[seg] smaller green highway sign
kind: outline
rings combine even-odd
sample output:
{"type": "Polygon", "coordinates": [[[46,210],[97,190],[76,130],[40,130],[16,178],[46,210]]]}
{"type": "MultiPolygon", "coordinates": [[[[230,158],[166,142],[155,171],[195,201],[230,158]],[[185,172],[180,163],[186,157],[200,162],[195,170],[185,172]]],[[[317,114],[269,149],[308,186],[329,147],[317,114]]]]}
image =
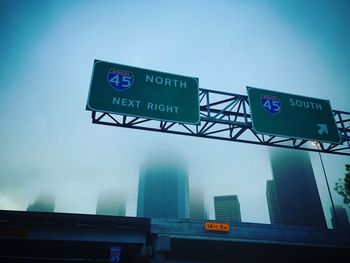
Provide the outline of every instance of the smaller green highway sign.
{"type": "Polygon", "coordinates": [[[325,100],[290,94],[255,88],[247,87],[248,97],[251,110],[252,124],[253,128],[257,133],[287,137],[331,143],[340,143],[341,139],[334,118],[329,100],[325,100]]]}
{"type": "Polygon", "coordinates": [[[199,107],[199,88],[198,79],[193,77],[189,77],[150,70],[113,63],[95,60],[94,64],[87,104],[86,109],[94,111],[105,112],[119,114],[158,120],[192,124],[198,124],[200,120],[199,107]]]}

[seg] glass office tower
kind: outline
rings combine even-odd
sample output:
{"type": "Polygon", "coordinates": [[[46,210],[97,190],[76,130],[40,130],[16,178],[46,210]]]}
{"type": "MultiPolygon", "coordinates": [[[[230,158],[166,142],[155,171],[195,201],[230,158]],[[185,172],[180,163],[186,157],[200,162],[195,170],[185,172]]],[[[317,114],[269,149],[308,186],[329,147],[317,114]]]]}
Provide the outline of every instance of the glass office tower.
{"type": "Polygon", "coordinates": [[[44,212],[54,212],[55,206],[55,201],[53,195],[49,193],[45,192],[40,194],[39,195],[33,203],[28,205],[27,210],[27,211],[44,212]]]}
{"type": "Polygon", "coordinates": [[[229,195],[225,196],[215,196],[214,198],[215,220],[226,221],[237,222],[241,222],[241,218],[240,205],[237,195],[229,195]]]}
{"type": "Polygon", "coordinates": [[[272,149],[270,152],[273,176],[280,214],[281,224],[308,226],[312,226],[325,228],[327,227],[315,178],[309,155],[308,153],[300,150],[280,149],[272,149]]]}
{"type": "Polygon", "coordinates": [[[178,161],[158,160],[156,161],[149,161],[141,166],[140,170],[138,196],[137,211],[137,216],[144,217],[167,218],[189,218],[189,182],[186,169],[183,163],[178,161]]]}
{"type": "Polygon", "coordinates": [[[207,219],[207,213],[205,207],[204,196],[202,191],[196,188],[192,188],[190,192],[190,218],[193,219],[207,219]]]}
{"type": "Polygon", "coordinates": [[[269,213],[270,220],[271,224],[280,224],[281,222],[279,207],[278,202],[275,185],[273,180],[267,180],[266,185],[266,195],[269,213]]]}
{"type": "Polygon", "coordinates": [[[126,212],[126,201],[125,197],[121,194],[116,191],[118,190],[106,190],[104,191],[99,193],[96,208],[96,214],[99,215],[104,215],[121,216],[125,216],[126,212]]]}
{"type": "Polygon", "coordinates": [[[334,229],[338,231],[350,233],[350,226],[348,216],[345,208],[337,205],[335,207],[336,216],[335,218],[334,211],[331,207],[330,209],[332,218],[331,217],[331,221],[333,228],[334,229]]]}

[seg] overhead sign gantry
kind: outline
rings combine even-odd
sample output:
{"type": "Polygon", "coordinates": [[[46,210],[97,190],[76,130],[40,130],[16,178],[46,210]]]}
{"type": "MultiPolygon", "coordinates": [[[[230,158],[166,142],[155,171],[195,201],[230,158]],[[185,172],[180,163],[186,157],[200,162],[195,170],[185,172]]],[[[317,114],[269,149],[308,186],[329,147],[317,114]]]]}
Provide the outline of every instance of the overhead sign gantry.
{"type": "Polygon", "coordinates": [[[258,89],[250,89],[249,96],[198,88],[198,79],[189,77],[141,69],[108,62],[95,61],[88,100],[86,109],[92,111],[92,122],[97,124],[136,129],[238,142],[327,153],[350,156],[350,112],[332,110],[329,101],[258,89]],[[309,141],[319,141],[317,148],[309,141]],[[165,105],[172,106],[166,109],[165,105]]]}

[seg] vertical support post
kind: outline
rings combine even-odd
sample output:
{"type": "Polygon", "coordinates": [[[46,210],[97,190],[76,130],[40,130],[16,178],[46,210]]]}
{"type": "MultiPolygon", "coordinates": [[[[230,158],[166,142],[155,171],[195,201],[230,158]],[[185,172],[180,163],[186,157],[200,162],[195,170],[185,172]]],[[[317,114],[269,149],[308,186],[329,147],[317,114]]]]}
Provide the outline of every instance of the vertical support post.
{"type": "Polygon", "coordinates": [[[166,253],[170,251],[170,236],[166,235],[159,235],[155,241],[154,241],[153,245],[154,259],[154,263],[165,263],[166,261],[166,253]]]}
{"type": "Polygon", "coordinates": [[[332,208],[334,215],[336,229],[337,227],[339,230],[339,224],[335,208],[331,192],[329,186],[328,180],[326,174],[325,168],[324,166],[323,159],[322,159],[319,147],[319,143],[317,141],[316,143],[317,147],[319,155],[319,156],[321,163],[324,175],[327,187],[331,202],[332,208]]]}
{"type": "Polygon", "coordinates": [[[210,106],[209,93],[210,92],[206,91],[206,99],[207,113],[207,117],[211,118],[209,117],[211,117],[210,106]]]}

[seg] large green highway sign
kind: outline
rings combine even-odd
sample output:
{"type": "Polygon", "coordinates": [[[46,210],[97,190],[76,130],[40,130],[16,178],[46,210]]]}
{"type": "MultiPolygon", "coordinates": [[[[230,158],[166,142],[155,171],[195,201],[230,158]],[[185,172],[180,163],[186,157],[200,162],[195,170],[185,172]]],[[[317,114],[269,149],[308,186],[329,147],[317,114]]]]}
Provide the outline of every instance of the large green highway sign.
{"type": "Polygon", "coordinates": [[[92,76],[87,104],[87,110],[112,113],[165,121],[169,121],[192,124],[198,124],[200,120],[199,109],[199,87],[197,78],[189,77],[149,70],[123,65],[101,61],[95,61],[92,76]]]}
{"type": "Polygon", "coordinates": [[[252,124],[253,128],[257,133],[302,139],[333,143],[339,143],[341,139],[336,125],[330,103],[328,100],[319,99],[301,96],[278,92],[255,88],[247,87],[248,97],[251,110],[252,124]]]}

